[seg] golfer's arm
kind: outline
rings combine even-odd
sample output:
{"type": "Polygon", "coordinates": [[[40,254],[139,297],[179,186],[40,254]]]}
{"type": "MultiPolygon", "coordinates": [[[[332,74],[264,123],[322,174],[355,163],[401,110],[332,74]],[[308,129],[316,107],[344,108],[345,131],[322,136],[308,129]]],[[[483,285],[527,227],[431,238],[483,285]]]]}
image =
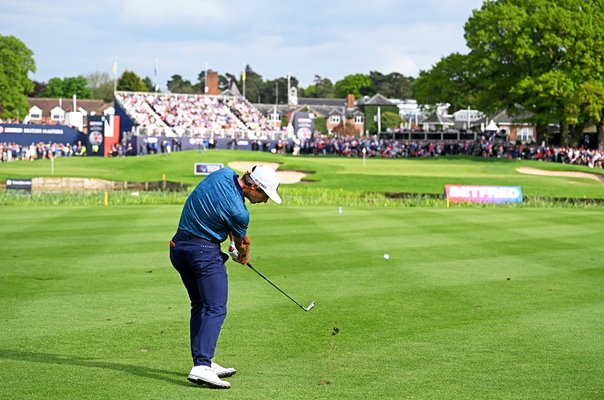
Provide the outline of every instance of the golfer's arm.
{"type": "Polygon", "coordinates": [[[239,262],[245,263],[249,257],[250,245],[251,244],[249,236],[247,234],[242,238],[237,237],[232,235],[232,241],[234,242],[237,249],[240,255],[239,262]]]}

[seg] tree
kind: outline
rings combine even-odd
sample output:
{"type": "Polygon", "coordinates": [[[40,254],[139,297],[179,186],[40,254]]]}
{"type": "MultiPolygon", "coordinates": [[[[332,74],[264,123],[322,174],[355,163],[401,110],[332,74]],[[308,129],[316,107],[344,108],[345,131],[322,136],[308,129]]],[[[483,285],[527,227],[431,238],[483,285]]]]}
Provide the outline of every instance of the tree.
{"type": "Polygon", "coordinates": [[[240,87],[245,94],[246,99],[252,103],[265,103],[268,101],[262,97],[262,90],[264,83],[262,76],[254,71],[248,63],[245,68],[240,81],[240,87]]]}
{"type": "Polygon", "coordinates": [[[79,98],[87,99],[92,98],[92,91],[88,86],[88,80],[83,76],[77,76],[79,77],[51,78],[44,89],[40,92],[39,96],[47,98],[67,98],[75,95],[79,98]]]}
{"type": "Polygon", "coordinates": [[[581,117],[577,117],[576,120],[578,122],[582,120],[593,120],[596,127],[596,142],[599,150],[604,150],[604,108],[602,108],[602,104],[604,104],[604,81],[593,83],[589,82],[582,85],[570,102],[571,106],[570,108],[577,113],[583,112],[585,114],[581,117]]]}
{"type": "Polygon", "coordinates": [[[145,91],[150,92],[154,92],[159,91],[159,85],[156,84],[151,78],[147,76],[142,80],[146,88],[145,91]]]}
{"type": "Polygon", "coordinates": [[[90,74],[86,77],[87,83],[92,92],[92,98],[97,99],[101,99],[106,102],[110,102],[114,100],[114,83],[108,73],[104,72],[95,72],[90,74]]]}
{"type": "Polygon", "coordinates": [[[472,105],[476,106],[475,86],[470,73],[467,60],[467,56],[456,53],[450,55],[439,60],[430,71],[421,71],[418,77],[413,83],[413,91],[415,99],[421,104],[440,104],[449,103],[452,110],[458,110],[472,105]]]}
{"type": "Polygon", "coordinates": [[[384,129],[395,129],[400,128],[402,121],[401,117],[398,113],[390,112],[386,111],[388,112],[381,113],[381,128],[384,129]]]}
{"type": "Polygon", "coordinates": [[[145,83],[137,74],[129,70],[125,70],[122,75],[117,82],[117,90],[125,91],[142,92],[148,91],[147,85],[145,83]]]}
{"type": "Polygon", "coordinates": [[[63,79],[56,77],[50,79],[47,83],[45,88],[40,92],[40,97],[47,98],[53,98],[66,97],[64,94],[64,90],[63,79]]]}
{"type": "Polygon", "coordinates": [[[167,87],[170,92],[173,93],[191,94],[196,93],[193,86],[190,81],[183,79],[181,75],[175,74],[177,75],[173,75],[167,83],[167,87]]]}
{"type": "Polygon", "coordinates": [[[46,88],[47,84],[44,82],[39,82],[34,80],[33,83],[33,89],[28,93],[26,94],[30,97],[40,97],[40,93],[46,88]]]}
{"type": "Polygon", "coordinates": [[[281,77],[274,80],[269,80],[263,83],[260,87],[260,95],[263,103],[272,104],[287,104],[288,100],[288,96],[287,89],[288,85],[287,81],[287,77],[281,77]]]}
{"type": "Polygon", "coordinates": [[[386,75],[376,71],[370,71],[369,76],[373,83],[372,90],[375,93],[379,93],[388,98],[404,99],[413,97],[412,88],[413,78],[409,78],[399,73],[394,72],[386,75]]]}
{"type": "Polygon", "coordinates": [[[541,126],[551,123],[559,123],[561,128],[560,143],[566,146],[568,139],[567,132],[572,132],[575,143],[586,118],[595,118],[593,108],[604,109],[604,102],[600,102],[599,96],[592,96],[589,108],[593,112],[587,112],[587,104],[575,100],[591,94],[589,90],[604,80],[604,10],[604,2],[600,0],[498,0],[484,3],[480,10],[475,11],[465,26],[465,38],[470,49],[469,60],[478,90],[478,100],[485,110],[522,108],[532,113],[536,122],[541,126]]]}
{"type": "Polygon", "coordinates": [[[335,84],[335,92],[336,98],[346,98],[348,94],[353,94],[357,98],[364,96],[370,96],[375,94],[372,90],[373,82],[369,76],[362,74],[355,74],[346,76],[335,84]]]}
{"type": "Polygon", "coordinates": [[[71,98],[74,94],[79,98],[84,99],[88,99],[92,98],[92,91],[88,86],[88,82],[84,76],[78,76],[76,77],[70,77],[64,78],[65,88],[66,94],[71,98]]]}
{"type": "Polygon", "coordinates": [[[29,72],[36,72],[36,65],[33,57],[33,53],[24,43],[14,36],[6,36],[0,35],[0,118],[6,118],[21,119],[25,117],[29,110],[29,105],[27,101],[27,95],[35,88],[28,76],[29,72]]]}
{"type": "Polygon", "coordinates": [[[62,78],[51,78],[46,85],[46,86],[40,93],[40,97],[55,98],[64,97],[62,98],[71,97],[75,94],[79,98],[84,99],[88,99],[92,98],[92,91],[88,86],[88,81],[82,76],[75,77],[60,79],[62,78]]]}
{"type": "Polygon", "coordinates": [[[335,89],[333,84],[328,78],[324,78],[318,75],[315,75],[313,83],[306,88],[302,88],[299,94],[301,97],[320,98],[335,98],[335,89]]]}

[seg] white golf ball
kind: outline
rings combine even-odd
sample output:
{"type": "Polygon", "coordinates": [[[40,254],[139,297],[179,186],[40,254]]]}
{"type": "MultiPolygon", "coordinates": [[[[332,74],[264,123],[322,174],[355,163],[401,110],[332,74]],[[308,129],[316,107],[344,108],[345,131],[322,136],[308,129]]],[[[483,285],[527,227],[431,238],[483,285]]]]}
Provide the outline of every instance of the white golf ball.
{"type": "Polygon", "coordinates": [[[384,254],[383,258],[386,260],[388,260],[390,257],[388,253],[387,253],[385,254],[384,254]]]}

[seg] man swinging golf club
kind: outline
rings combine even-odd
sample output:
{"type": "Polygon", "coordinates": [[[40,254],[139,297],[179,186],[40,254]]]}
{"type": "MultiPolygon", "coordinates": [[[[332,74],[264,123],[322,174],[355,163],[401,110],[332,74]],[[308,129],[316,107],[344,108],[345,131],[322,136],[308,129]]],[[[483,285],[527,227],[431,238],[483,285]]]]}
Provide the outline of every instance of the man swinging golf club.
{"type": "Polygon", "coordinates": [[[269,167],[258,165],[240,177],[230,168],[223,168],[210,174],[200,182],[187,199],[182,211],[177,231],[170,242],[170,260],[175,269],[179,272],[191,302],[190,337],[193,366],[188,376],[188,380],[197,384],[204,384],[212,388],[230,388],[230,383],[222,379],[236,373],[235,368],[224,368],[213,361],[216,345],[227,311],[228,279],[225,263],[230,257],[221,251],[220,244],[231,235],[239,255],[237,262],[244,264],[248,263],[250,248],[250,239],[247,233],[249,214],[245,204],[246,197],[251,203],[266,203],[270,197],[277,204],[282,203],[277,191],[280,182],[277,173],[269,167]]]}

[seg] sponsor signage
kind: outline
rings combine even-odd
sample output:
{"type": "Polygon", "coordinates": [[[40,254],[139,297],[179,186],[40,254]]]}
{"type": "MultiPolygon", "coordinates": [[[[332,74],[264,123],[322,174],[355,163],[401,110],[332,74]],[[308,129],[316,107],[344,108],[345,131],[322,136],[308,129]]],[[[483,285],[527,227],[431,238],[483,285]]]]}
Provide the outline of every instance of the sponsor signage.
{"type": "Polygon", "coordinates": [[[445,195],[448,203],[455,202],[467,202],[490,203],[521,203],[523,200],[522,191],[520,186],[480,186],[458,185],[445,185],[445,195]]]}
{"type": "Polygon", "coordinates": [[[31,192],[32,188],[32,180],[30,179],[16,178],[10,178],[6,180],[6,189],[9,190],[19,190],[31,192]]]}
{"type": "Polygon", "coordinates": [[[16,126],[0,126],[0,133],[8,134],[12,133],[23,134],[41,134],[62,135],[65,133],[66,129],[58,127],[33,127],[25,125],[18,125],[16,126]]]}
{"type": "Polygon", "coordinates": [[[87,150],[89,155],[93,155],[100,156],[104,155],[104,123],[105,117],[100,115],[93,115],[88,117],[88,137],[87,150]]]}
{"type": "Polygon", "coordinates": [[[314,115],[308,112],[294,112],[292,118],[292,124],[294,131],[295,136],[302,141],[309,139],[312,139],[314,128],[314,115]]]}
{"type": "Polygon", "coordinates": [[[220,169],[224,166],[222,163],[195,163],[194,170],[195,175],[207,175],[220,169]]]}

